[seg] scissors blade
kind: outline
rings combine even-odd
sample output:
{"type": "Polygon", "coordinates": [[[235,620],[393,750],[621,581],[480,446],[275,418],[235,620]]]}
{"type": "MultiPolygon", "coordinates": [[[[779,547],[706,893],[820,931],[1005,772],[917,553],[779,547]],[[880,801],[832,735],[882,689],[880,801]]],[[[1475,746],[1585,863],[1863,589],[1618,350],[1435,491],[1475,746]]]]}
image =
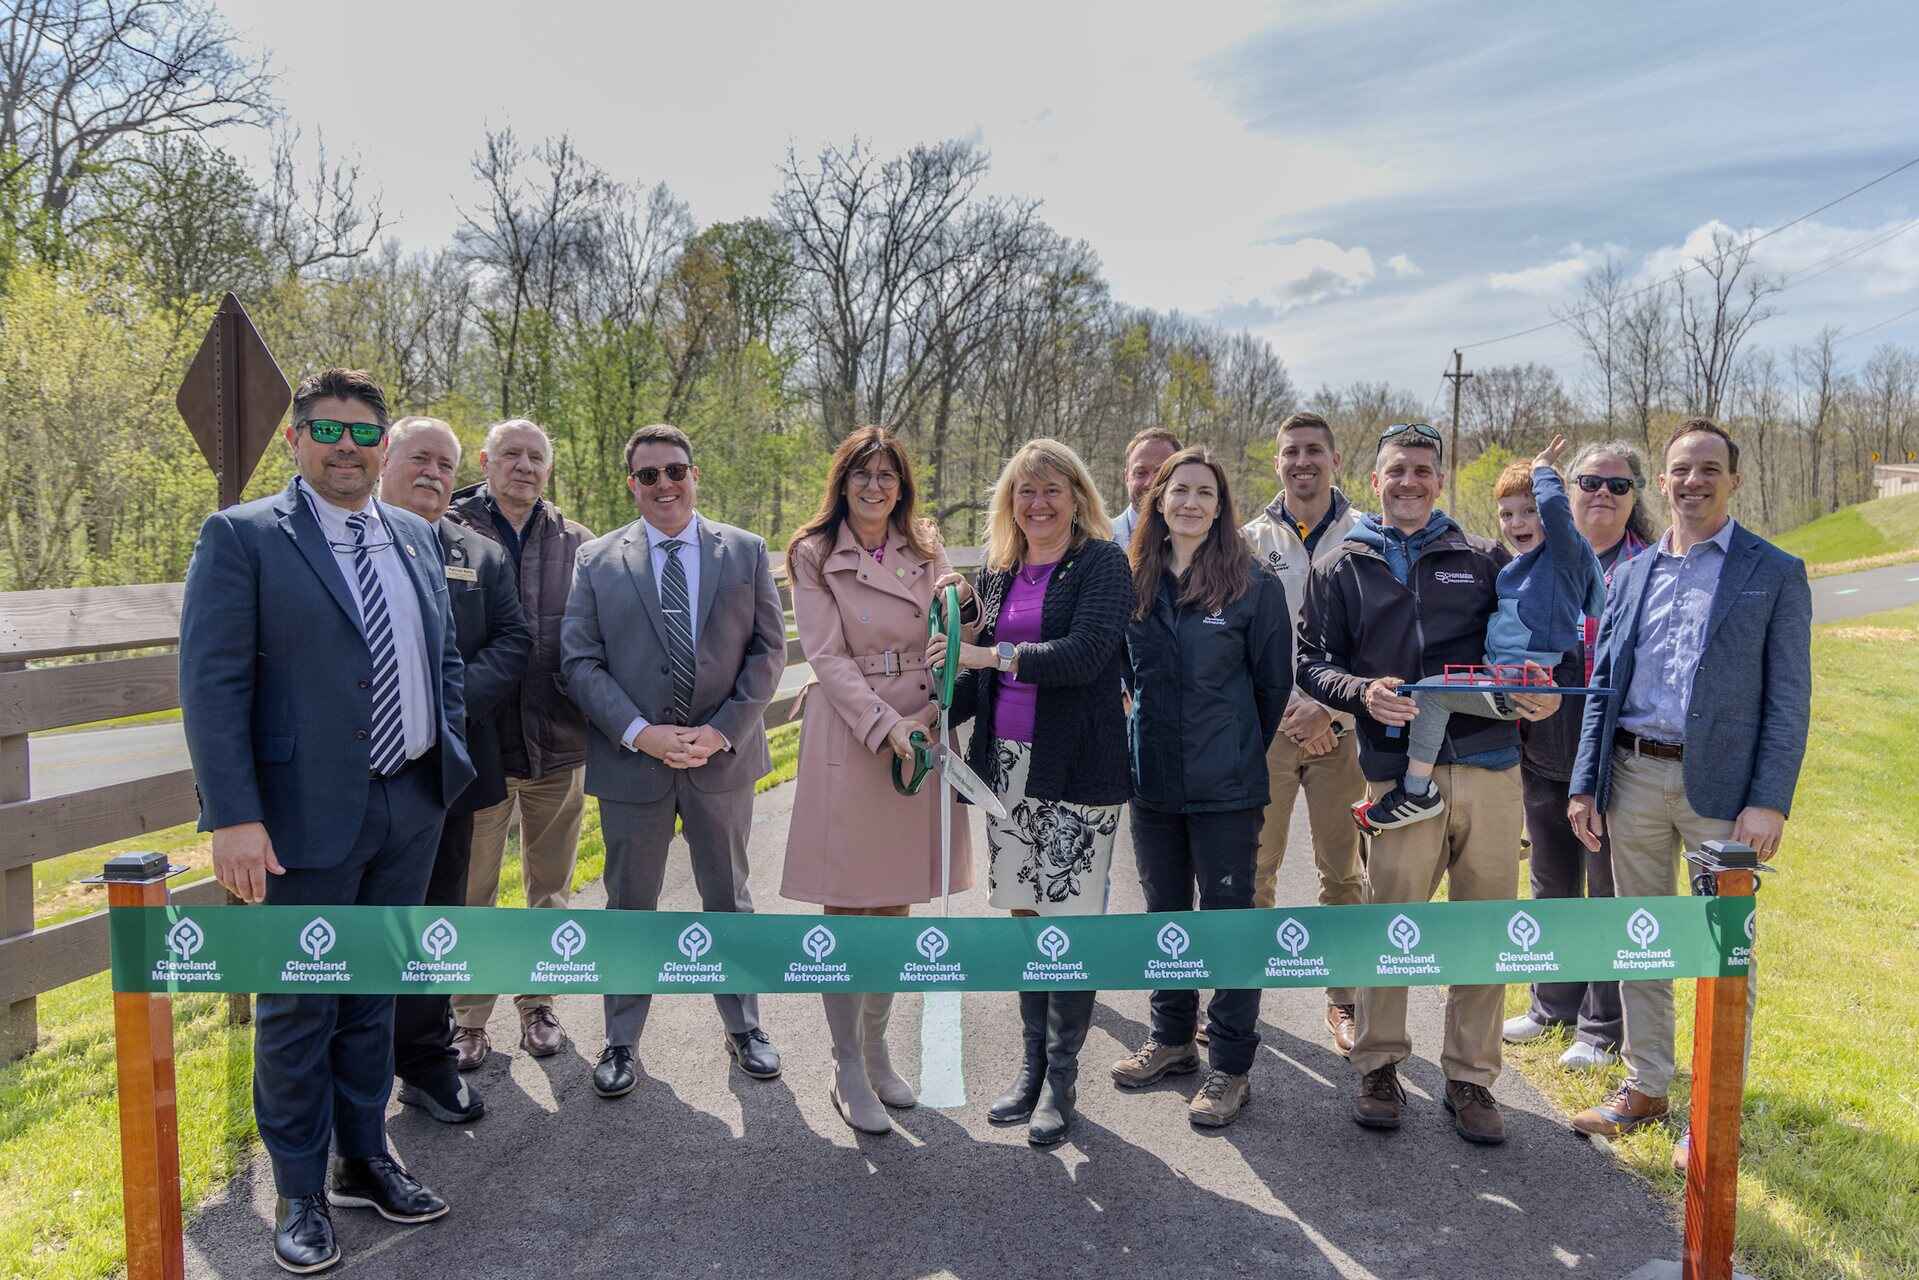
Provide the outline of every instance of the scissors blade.
{"type": "Polygon", "coordinates": [[[1008,821],[1008,813],[999,799],[955,752],[943,746],[938,751],[938,766],[957,791],[967,799],[1001,821],[1008,821]]]}

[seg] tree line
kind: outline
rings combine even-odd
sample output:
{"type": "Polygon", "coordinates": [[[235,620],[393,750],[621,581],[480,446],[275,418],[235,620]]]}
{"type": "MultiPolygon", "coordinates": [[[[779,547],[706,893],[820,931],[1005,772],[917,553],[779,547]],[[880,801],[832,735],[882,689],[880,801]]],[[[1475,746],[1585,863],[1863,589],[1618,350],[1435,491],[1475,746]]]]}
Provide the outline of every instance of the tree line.
{"type": "MultiPolygon", "coordinates": [[[[394,410],[448,418],[473,454],[491,421],[527,416],[555,439],[554,500],[596,531],[631,518],[617,451],[635,425],[667,419],[690,431],[703,473],[702,507],[779,542],[811,512],[832,446],[853,425],[882,421],[906,435],[919,471],[922,508],[954,543],[981,540],[985,497],[1004,457],[1031,436],[1055,435],[1083,453],[1117,500],[1124,442],[1155,424],[1223,455],[1247,510],[1271,497],[1271,436],[1288,412],[1310,406],[1331,420],[1346,457],[1346,485],[1363,491],[1373,435],[1394,420],[1448,421],[1445,405],[1375,380],[1303,394],[1266,338],[1116,299],[1093,246],[1047,226],[1039,199],[993,189],[989,154],[975,142],[948,139],[885,155],[859,139],[786,153],[760,216],[701,225],[667,182],[627,179],[600,166],[566,135],[528,140],[507,126],[480,130],[453,237],[436,246],[396,238],[372,177],[283,118],[264,54],[247,49],[206,0],[22,0],[0,23],[0,563],[9,589],[180,578],[215,485],[172,406],[172,395],[222,293],[238,292],[291,379],[326,362],[366,367],[386,385],[394,410]],[[226,145],[243,126],[273,131],[266,171],[253,172],[226,145]]],[[[1739,515],[1769,530],[1866,495],[1870,456],[1903,457],[1919,383],[1914,354],[1884,346],[1855,369],[1843,363],[1838,331],[1783,354],[1750,343],[1778,288],[1731,239],[1682,277],[1647,286],[1614,261],[1592,274],[1566,322],[1584,361],[1576,386],[1542,364],[1484,366],[1467,385],[1459,427],[1467,464],[1530,452],[1555,429],[1657,442],[1677,417],[1704,411],[1731,423],[1754,459],[1739,515]]],[[[279,488],[290,472],[283,450],[269,449],[248,495],[279,488]]],[[[1490,514],[1461,485],[1462,516],[1483,528],[1490,514]]]]}

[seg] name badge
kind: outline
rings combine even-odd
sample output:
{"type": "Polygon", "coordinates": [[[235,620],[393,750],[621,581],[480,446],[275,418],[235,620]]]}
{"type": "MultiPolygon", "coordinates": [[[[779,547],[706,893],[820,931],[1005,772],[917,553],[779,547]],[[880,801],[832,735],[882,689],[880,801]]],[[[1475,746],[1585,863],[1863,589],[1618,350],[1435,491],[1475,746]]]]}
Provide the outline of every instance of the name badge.
{"type": "Polygon", "coordinates": [[[478,583],[478,574],[475,568],[450,565],[445,565],[445,574],[448,579],[478,583]]]}

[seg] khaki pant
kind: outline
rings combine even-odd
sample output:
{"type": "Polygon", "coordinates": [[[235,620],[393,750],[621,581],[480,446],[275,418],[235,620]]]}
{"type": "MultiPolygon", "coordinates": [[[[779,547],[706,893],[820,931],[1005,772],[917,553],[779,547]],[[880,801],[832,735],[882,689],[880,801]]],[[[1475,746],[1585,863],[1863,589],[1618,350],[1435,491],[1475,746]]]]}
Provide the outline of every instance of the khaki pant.
{"type": "MultiPolygon", "coordinates": [[[[1360,834],[1352,819],[1351,806],[1366,797],[1366,782],[1359,766],[1355,734],[1344,734],[1332,752],[1307,758],[1286,734],[1277,733],[1266,757],[1271,787],[1257,851],[1254,906],[1267,909],[1276,905],[1276,880],[1287,850],[1291,818],[1297,796],[1304,790],[1319,882],[1319,906],[1355,905],[1365,901],[1366,875],[1361,858],[1360,834]]],[[[1327,994],[1328,1004],[1355,1004],[1354,988],[1329,988],[1327,994]]]]}
{"type": "MultiPolygon", "coordinates": [[[[498,898],[501,866],[509,829],[517,812],[519,820],[524,883],[530,908],[565,908],[568,904],[583,814],[583,767],[575,767],[535,780],[507,778],[508,798],[475,813],[466,898],[468,906],[494,906],[498,898]]],[[[484,1028],[493,1010],[495,995],[454,996],[452,1003],[456,1023],[463,1028],[484,1028]]],[[[520,1010],[551,1006],[551,995],[516,996],[520,1010]]]]}
{"type": "MultiPolygon", "coordinates": [[[[1609,834],[1616,895],[1622,897],[1673,896],[1682,848],[1698,848],[1706,840],[1731,838],[1734,822],[1697,815],[1686,798],[1682,762],[1662,760],[1615,748],[1608,808],[1604,818],[1609,834]]],[[[1675,1071],[1675,1023],[1673,987],[1670,979],[1620,983],[1624,1025],[1622,1052],[1631,1086],[1650,1097],[1666,1097],[1675,1071]]],[[[1757,964],[1748,971],[1745,1057],[1750,1058],[1752,1020],[1756,1002],[1757,964]]]]}
{"type": "MultiPolygon", "coordinates": [[[[1512,899],[1516,893],[1522,802],[1518,767],[1494,770],[1445,764],[1432,775],[1447,805],[1440,816],[1372,836],[1368,861],[1369,903],[1419,902],[1429,900],[1445,876],[1451,901],[1512,899]]],[[[1448,987],[1441,1062],[1445,1078],[1490,1087],[1500,1075],[1504,985],[1455,985],[1448,987]]],[[[1350,1062],[1361,1074],[1407,1059],[1412,1048],[1406,1020],[1407,988],[1374,987],[1361,989],[1357,1012],[1357,1038],[1350,1062]]],[[[1373,799],[1386,793],[1395,783],[1375,782],[1367,784],[1373,799]]]]}

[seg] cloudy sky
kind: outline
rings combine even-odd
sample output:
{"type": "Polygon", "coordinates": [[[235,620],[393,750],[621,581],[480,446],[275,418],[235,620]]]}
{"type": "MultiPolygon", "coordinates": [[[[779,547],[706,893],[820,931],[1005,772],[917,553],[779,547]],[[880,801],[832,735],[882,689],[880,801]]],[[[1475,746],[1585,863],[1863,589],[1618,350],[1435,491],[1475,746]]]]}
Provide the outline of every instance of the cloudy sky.
{"type": "MultiPolygon", "coordinates": [[[[484,126],[510,124],[525,138],[570,131],[587,156],[623,180],[668,183],[705,223],[765,212],[783,153],[862,135],[888,151],[946,136],[978,137],[993,154],[993,188],[1038,199],[1050,224],[1095,246],[1119,298],[1251,327],[1271,339],[1304,389],[1379,377],[1430,397],[1452,349],[1546,322],[1608,253],[1645,278],[1684,262],[1721,225],[1749,234],[1781,225],[1919,156],[1919,91],[1910,75],[1919,11],[1902,3],[1515,3],[1055,4],[632,5],[338,3],[319,10],[267,0],[219,0],[242,34],[270,48],[290,114],[337,151],[357,151],[411,244],[443,243],[475,193],[467,165],[484,126]]],[[[1791,282],[1756,341],[1783,348],[1830,324],[1861,336],[1841,350],[1855,363],[1883,340],[1919,345],[1919,303],[1919,224],[1919,165],[1757,246],[1757,264],[1791,282]],[[1885,235],[1884,243],[1846,259],[1834,256],[1885,235]]],[[[1540,359],[1575,375],[1578,357],[1564,328],[1467,350],[1468,365],[1540,359]]]]}

